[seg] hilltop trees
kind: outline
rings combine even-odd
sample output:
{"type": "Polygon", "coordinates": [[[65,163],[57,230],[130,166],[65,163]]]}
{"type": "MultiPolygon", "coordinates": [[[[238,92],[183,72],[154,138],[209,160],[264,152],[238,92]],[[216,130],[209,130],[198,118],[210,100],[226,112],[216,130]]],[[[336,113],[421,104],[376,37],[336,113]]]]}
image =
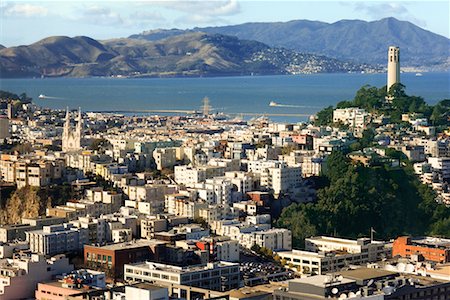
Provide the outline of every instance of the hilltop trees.
{"type": "MultiPolygon", "coordinates": [[[[396,83],[390,89],[388,94],[386,91],[386,86],[378,88],[368,85],[363,86],[357,91],[353,100],[349,101],[342,101],[337,104],[335,108],[341,108],[358,107],[377,115],[383,114],[390,117],[391,123],[400,123],[402,114],[407,113],[415,113],[420,114],[431,120],[432,124],[436,126],[449,124],[450,110],[450,99],[443,100],[434,106],[428,105],[422,97],[406,95],[405,86],[400,83],[396,83]],[[392,97],[392,101],[390,103],[385,99],[388,95],[392,97]]],[[[321,126],[332,125],[333,121],[333,107],[329,106],[318,113],[315,124],[321,126]]]]}
{"type": "Polygon", "coordinates": [[[380,238],[393,238],[399,235],[406,234],[419,235],[431,233],[450,236],[450,208],[437,204],[434,199],[434,194],[430,188],[420,183],[410,168],[367,167],[357,164],[352,164],[348,158],[340,152],[333,152],[328,158],[328,169],[324,175],[329,181],[329,185],[318,190],[318,202],[311,204],[296,204],[284,209],[277,222],[277,226],[291,228],[295,246],[302,246],[302,242],[305,237],[317,234],[351,237],[355,238],[369,235],[371,227],[375,228],[380,238]]]}

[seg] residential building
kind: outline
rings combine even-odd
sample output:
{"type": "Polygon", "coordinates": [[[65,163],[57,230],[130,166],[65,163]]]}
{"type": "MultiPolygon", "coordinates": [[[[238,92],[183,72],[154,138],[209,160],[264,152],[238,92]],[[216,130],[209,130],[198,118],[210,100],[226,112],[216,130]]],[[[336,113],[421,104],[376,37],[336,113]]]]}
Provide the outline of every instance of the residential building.
{"type": "Polygon", "coordinates": [[[165,169],[172,168],[175,166],[176,162],[176,152],[177,148],[156,148],[153,152],[153,157],[156,164],[156,166],[157,170],[161,170],[165,169]]]}
{"type": "Polygon", "coordinates": [[[28,299],[34,297],[37,283],[50,280],[55,276],[70,272],[73,270],[73,266],[69,264],[69,260],[63,254],[46,259],[43,255],[33,254],[30,255],[22,254],[16,257],[0,260],[0,274],[1,278],[0,283],[0,299],[28,299]]]}
{"type": "Polygon", "coordinates": [[[354,240],[331,237],[323,236],[315,236],[317,237],[305,238],[305,250],[315,252],[323,252],[325,253],[335,251],[339,251],[342,253],[357,254],[361,254],[361,259],[369,262],[373,262],[381,259],[390,257],[392,251],[388,243],[383,241],[375,241],[368,238],[361,238],[354,240]]]}
{"type": "Polygon", "coordinates": [[[44,226],[42,230],[26,231],[26,239],[30,245],[30,249],[32,252],[46,255],[52,255],[66,253],[72,253],[81,251],[84,245],[89,242],[89,234],[87,229],[83,228],[76,228],[73,224],[67,223],[59,225],[44,226]]]}
{"type": "Polygon", "coordinates": [[[165,264],[161,264],[149,262],[134,264],[126,264],[124,267],[124,280],[134,282],[145,282],[159,284],[165,286],[170,286],[171,284],[184,285],[209,289],[217,291],[225,291],[238,288],[240,285],[240,277],[239,264],[228,262],[221,262],[209,263],[205,265],[200,265],[181,267],[165,264]]]}
{"type": "Polygon", "coordinates": [[[105,278],[105,273],[92,270],[80,269],[63,276],[63,278],[59,280],[47,282],[39,282],[35,294],[35,300],[44,300],[48,299],[57,300],[66,300],[68,296],[79,294],[81,292],[85,292],[94,291],[106,287],[105,278]]]}
{"type": "Polygon", "coordinates": [[[370,121],[370,114],[363,109],[355,107],[350,108],[336,109],[333,112],[333,123],[341,123],[344,125],[348,125],[352,129],[360,128],[365,128],[370,121]]]}

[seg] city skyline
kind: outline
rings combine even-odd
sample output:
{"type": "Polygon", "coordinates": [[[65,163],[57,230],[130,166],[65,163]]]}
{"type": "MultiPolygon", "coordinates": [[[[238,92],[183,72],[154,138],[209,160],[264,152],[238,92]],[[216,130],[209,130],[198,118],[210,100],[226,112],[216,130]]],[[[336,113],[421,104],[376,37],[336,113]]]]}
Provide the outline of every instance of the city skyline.
{"type": "Polygon", "coordinates": [[[162,28],[177,28],[184,29],[196,27],[231,25],[249,22],[283,22],[299,19],[313,20],[331,23],[344,19],[357,19],[372,21],[387,17],[394,17],[400,20],[409,21],[425,29],[449,38],[449,3],[445,1],[373,1],[369,2],[357,1],[285,1],[281,2],[269,1],[229,0],[219,1],[138,1],[126,2],[121,0],[115,1],[72,1],[68,2],[58,1],[15,1],[3,1],[0,5],[0,44],[8,47],[33,43],[45,37],[57,35],[74,36],[85,35],[97,39],[106,39],[124,37],[147,30],[162,28]]]}

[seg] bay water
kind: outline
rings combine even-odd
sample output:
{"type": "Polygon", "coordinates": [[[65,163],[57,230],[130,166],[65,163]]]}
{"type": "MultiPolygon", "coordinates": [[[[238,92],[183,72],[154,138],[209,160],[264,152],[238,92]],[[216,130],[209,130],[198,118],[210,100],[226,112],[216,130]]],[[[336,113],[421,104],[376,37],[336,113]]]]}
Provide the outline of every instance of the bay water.
{"type": "MultiPolygon", "coordinates": [[[[334,105],[339,101],[352,99],[359,88],[366,84],[382,88],[386,83],[386,74],[330,74],[266,76],[188,78],[147,78],[139,79],[117,78],[66,78],[0,79],[0,89],[19,94],[25,92],[40,106],[56,109],[74,109],[79,107],[84,111],[156,110],[200,110],[203,98],[208,96],[213,111],[231,114],[247,113],[266,114],[295,114],[310,115],[329,105],[334,105]],[[269,102],[276,102],[279,106],[269,106],[269,102]],[[46,95],[41,100],[38,95],[46,95]]],[[[431,105],[440,100],[450,98],[450,73],[423,73],[423,75],[411,73],[401,73],[401,81],[406,87],[407,94],[421,96],[431,105]]],[[[296,122],[307,120],[307,117],[278,116],[270,118],[276,121],[296,122]]]]}

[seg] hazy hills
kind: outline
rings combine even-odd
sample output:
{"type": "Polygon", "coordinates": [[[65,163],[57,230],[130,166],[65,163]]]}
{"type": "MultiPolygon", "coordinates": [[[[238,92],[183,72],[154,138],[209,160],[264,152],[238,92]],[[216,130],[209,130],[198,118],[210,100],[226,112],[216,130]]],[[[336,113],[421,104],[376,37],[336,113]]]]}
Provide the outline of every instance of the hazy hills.
{"type": "MultiPolygon", "coordinates": [[[[198,31],[236,36],[241,39],[256,40],[273,47],[282,47],[302,52],[318,54],[345,60],[375,64],[386,64],[387,48],[391,45],[398,45],[401,49],[402,66],[424,66],[432,69],[449,63],[450,40],[444,37],[423,29],[409,22],[398,20],[394,18],[386,18],[377,21],[369,22],[358,20],[342,20],[331,24],[317,21],[297,20],[286,22],[260,23],[247,23],[238,25],[200,28],[195,28],[188,31],[198,31]]],[[[169,30],[158,30],[145,32],[131,37],[152,40],[184,33],[186,31],[175,29],[169,30]]]]}
{"type": "Polygon", "coordinates": [[[72,38],[59,36],[47,38],[28,46],[5,48],[0,50],[0,77],[68,76],[74,77],[95,76],[208,76],[231,75],[266,74],[280,74],[359,71],[370,69],[367,65],[355,64],[310,54],[303,54],[290,50],[272,48],[260,42],[239,39],[235,37],[197,32],[188,32],[154,40],[128,38],[107,40],[102,42],[86,37],[78,37],[72,38]]]}

